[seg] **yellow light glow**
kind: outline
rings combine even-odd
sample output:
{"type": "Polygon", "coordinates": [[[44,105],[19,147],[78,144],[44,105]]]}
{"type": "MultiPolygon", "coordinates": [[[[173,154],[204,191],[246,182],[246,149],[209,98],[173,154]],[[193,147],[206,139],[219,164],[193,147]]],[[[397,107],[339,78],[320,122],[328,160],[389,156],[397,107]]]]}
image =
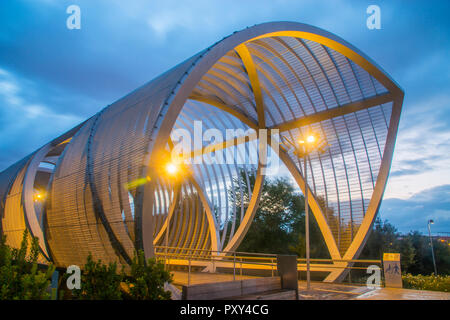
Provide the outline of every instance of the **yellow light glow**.
{"type": "Polygon", "coordinates": [[[149,176],[144,177],[146,178],[139,178],[128,183],[124,184],[124,186],[126,190],[130,190],[138,187],[139,186],[143,185],[152,180],[151,179],[149,176]]]}
{"type": "Polygon", "coordinates": [[[316,139],[315,136],[311,135],[310,134],[307,138],[307,142],[310,143],[314,143],[316,139]]]}
{"type": "Polygon", "coordinates": [[[299,144],[303,144],[306,142],[303,140],[299,140],[298,142],[299,144]]]}
{"type": "Polygon", "coordinates": [[[45,197],[45,193],[43,192],[36,192],[34,195],[34,200],[35,202],[42,201],[43,201],[45,197]]]}
{"type": "Polygon", "coordinates": [[[172,163],[170,163],[166,165],[166,172],[171,175],[175,175],[178,171],[178,166],[172,163]]]}

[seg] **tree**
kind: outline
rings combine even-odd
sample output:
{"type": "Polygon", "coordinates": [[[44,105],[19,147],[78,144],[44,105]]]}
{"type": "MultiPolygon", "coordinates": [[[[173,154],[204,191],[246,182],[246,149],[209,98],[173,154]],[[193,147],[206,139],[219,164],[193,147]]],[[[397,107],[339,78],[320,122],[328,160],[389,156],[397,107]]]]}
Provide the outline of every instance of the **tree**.
{"type": "MultiPolygon", "coordinates": [[[[415,253],[413,262],[406,271],[412,274],[421,274],[425,275],[434,273],[430,242],[429,237],[423,235],[417,231],[412,231],[405,238],[412,243],[415,253]]],[[[450,247],[447,243],[443,243],[433,238],[433,244],[438,272],[438,274],[450,274],[450,247]]]]}
{"type": "Polygon", "coordinates": [[[387,220],[383,222],[379,217],[375,221],[374,226],[371,232],[364,248],[359,258],[373,258],[380,259],[384,253],[391,252],[397,252],[395,245],[399,235],[396,228],[391,224],[387,220]]]}
{"type": "Polygon", "coordinates": [[[46,272],[38,271],[39,243],[38,238],[31,236],[31,246],[28,251],[29,239],[29,234],[26,229],[23,234],[22,242],[19,249],[9,247],[6,243],[6,237],[4,234],[0,241],[0,299],[15,300],[32,300],[49,299],[50,295],[47,291],[50,283],[50,279],[55,269],[52,264],[48,265],[46,272]]]}
{"type": "MultiPolygon", "coordinates": [[[[266,253],[289,254],[297,254],[303,257],[305,253],[304,246],[305,240],[304,236],[305,230],[304,198],[301,194],[297,193],[292,185],[285,177],[265,181],[262,188],[260,202],[252,223],[244,239],[237,251],[266,253]]],[[[247,186],[247,180],[250,184],[250,190],[252,190],[255,182],[256,173],[251,171],[248,175],[248,181],[244,171],[241,171],[239,177],[233,181],[236,186],[244,186],[242,189],[242,197],[239,191],[234,194],[230,194],[230,200],[237,208],[244,207],[244,213],[247,208],[250,198],[247,186]]],[[[310,226],[311,254],[316,257],[328,257],[328,253],[323,238],[316,222],[311,213],[310,226]]]]}
{"type": "MultiPolygon", "coordinates": [[[[298,202],[295,206],[297,211],[300,212],[299,219],[295,223],[293,230],[293,235],[296,240],[293,245],[290,246],[291,250],[296,253],[300,257],[306,257],[306,239],[305,235],[306,231],[305,216],[305,198],[301,195],[296,195],[298,202]]],[[[326,246],[322,233],[312,212],[309,208],[310,215],[309,213],[310,249],[310,256],[316,258],[321,258],[325,259],[330,258],[329,252],[326,246]]],[[[333,215],[333,211],[330,207],[325,210],[326,207],[324,198],[318,197],[317,200],[321,209],[329,215],[333,215]]]]}
{"type": "MultiPolygon", "coordinates": [[[[432,274],[434,270],[429,239],[429,237],[424,235],[417,231],[413,231],[407,234],[402,236],[398,233],[396,228],[391,224],[387,220],[383,222],[378,218],[375,222],[374,227],[362,252],[360,258],[363,259],[381,259],[383,253],[392,252],[400,253],[401,257],[401,262],[402,272],[406,273],[410,273],[414,275],[422,274],[423,275],[432,274]]],[[[437,268],[439,274],[450,274],[450,246],[446,243],[441,242],[433,238],[433,245],[435,253],[437,268]]]]}

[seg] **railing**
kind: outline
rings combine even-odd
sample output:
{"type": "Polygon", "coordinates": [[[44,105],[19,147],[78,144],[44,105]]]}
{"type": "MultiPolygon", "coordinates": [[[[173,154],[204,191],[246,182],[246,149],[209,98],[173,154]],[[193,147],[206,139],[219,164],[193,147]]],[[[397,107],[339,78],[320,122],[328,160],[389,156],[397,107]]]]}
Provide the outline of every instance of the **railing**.
{"type": "Polygon", "coordinates": [[[190,277],[192,265],[192,262],[207,262],[214,273],[217,266],[224,268],[232,268],[233,272],[233,281],[236,281],[236,271],[238,270],[241,277],[243,276],[243,270],[251,266],[253,267],[258,266],[264,268],[270,269],[272,277],[275,276],[277,255],[275,254],[256,253],[232,251],[219,251],[200,249],[195,249],[174,247],[156,246],[155,245],[156,257],[163,261],[167,268],[171,265],[187,265],[188,269],[188,286],[190,283],[190,277]]]}
{"type": "MultiPolygon", "coordinates": [[[[209,268],[211,272],[215,272],[217,267],[233,270],[233,281],[236,281],[237,270],[241,277],[243,276],[243,269],[254,269],[269,270],[272,277],[277,274],[277,255],[273,254],[230,251],[219,251],[200,249],[196,249],[173,247],[155,246],[155,252],[157,259],[163,261],[167,269],[172,265],[187,266],[188,270],[188,285],[190,285],[191,279],[191,270],[193,266],[199,266],[209,268]]],[[[356,260],[334,259],[310,259],[312,271],[325,271],[329,272],[336,269],[360,270],[358,271],[367,270],[367,265],[381,265],[381,260],[356,260]]],[[[306,259],[302,258],[297,258],[297,270],[302,271],[306,270],[306,259]]],[[[351,273],[349,273],[350,281],[351,283],[351,273]]]]}

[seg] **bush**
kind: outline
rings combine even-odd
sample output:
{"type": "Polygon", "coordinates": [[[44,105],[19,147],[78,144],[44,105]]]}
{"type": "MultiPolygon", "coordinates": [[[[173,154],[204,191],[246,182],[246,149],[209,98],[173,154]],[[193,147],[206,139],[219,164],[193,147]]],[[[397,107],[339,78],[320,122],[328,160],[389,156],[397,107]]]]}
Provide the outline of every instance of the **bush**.
{"type": "Polygon", "coordinates": [[[144,253],[141,249],[134,257],[132,261],[130,276],[126,278],[126,283],[129,289],[126,298],[136,300],[169,300],[171,296],[170,292],[164,290],[164,284],[172,282],[170,273],[164,270],[164,265],[153,258],[146,261],[145,258],[144,253]]]}
{"type": "Polygon", "coordinates": [[[402,277],[403,283],[404,288],[423,290],[439,291],[448,292],[450,291],[450,276],[446,275],[443,276],[439,275],[438,276],[432,275],[427,276],[421,275],[404,274],[402,277]]]}
{"type": "MultiPolygon", "coordinates": [[[[165,300],[170,299],[171,293],[164,290],[164,283],[172,281],[170,273],[164,270],[164,265],[155,261],[155,259],[145,260],[143,251],[139,251],[135,256],[132,261],[129,274],[125,274],[124,268],[120,274],[117,271],[117,263],[103,264],[101,260],[93,261],[92,255],[88,255],[87,262],[83,268],[81,275],[81,288],[72,290],[72,297],[76,299],[85,300],[118,300],[122,299],[137,300],[165,300]]],[[[64,279],[65,282],[67,274],[64,279]]]]}
{"type": "Polygon", "coordinates": [[[38,271],[38,266],[37,262],[39,254],[39,243],[37,238],[33,237],[31,239],[30,253],[27,257],[28,245],[29,242],[28,237],[29,235],[26,229],[23,234],[23,238],[19,249],[9,247],[6,243],[6,235],[2,236],[0,243],[0,299],[15,300],[27,300],[50,299],[50,294],[47,290],[49,286],[51,277],[55,269],[51,263],[45,272],[38,271]]]}
{"type": "Polygon", "coordinates": [[[100,259],[97,262],[93,261],[92,255],[89,254],[81,275],[81,285],[80,289],[73,289],[72,294],[75,299],[86,300],[118,300],[122,299],[122,293],[120,289],[120,285],[122,280],[122,275],[117,273],[117,264],[115,263],[103,264],[100,259]]]}

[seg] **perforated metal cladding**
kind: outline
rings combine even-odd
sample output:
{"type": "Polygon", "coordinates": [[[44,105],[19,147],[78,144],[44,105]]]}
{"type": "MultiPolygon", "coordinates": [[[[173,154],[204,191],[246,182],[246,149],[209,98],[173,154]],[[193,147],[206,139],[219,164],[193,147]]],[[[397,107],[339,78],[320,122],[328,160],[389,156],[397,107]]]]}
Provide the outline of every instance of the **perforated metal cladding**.
{"type": "Polygon", "coordinates": [[[26,171],[27,165],[24,165],[17,174],[13,183],[6,197],[5,205],[2,222],[3,222],[3,229],[7,237],[7,244],[15,248],[19,248],[22,238],[23,233],[26,228],[22,205],[22,193],[23,181],[26,171]]]}
{"type": "MultiPolygon", "coordinates": [[[[4,171],[0,173],[0,218],[3,218],[6,199],[11,187],[15,180],[19,171],[25,166],[31,156],[31,155],[14,164],[8,168],[4,171]]],[[[0,230],[1,232],[1,227],[0,230]]]]}

